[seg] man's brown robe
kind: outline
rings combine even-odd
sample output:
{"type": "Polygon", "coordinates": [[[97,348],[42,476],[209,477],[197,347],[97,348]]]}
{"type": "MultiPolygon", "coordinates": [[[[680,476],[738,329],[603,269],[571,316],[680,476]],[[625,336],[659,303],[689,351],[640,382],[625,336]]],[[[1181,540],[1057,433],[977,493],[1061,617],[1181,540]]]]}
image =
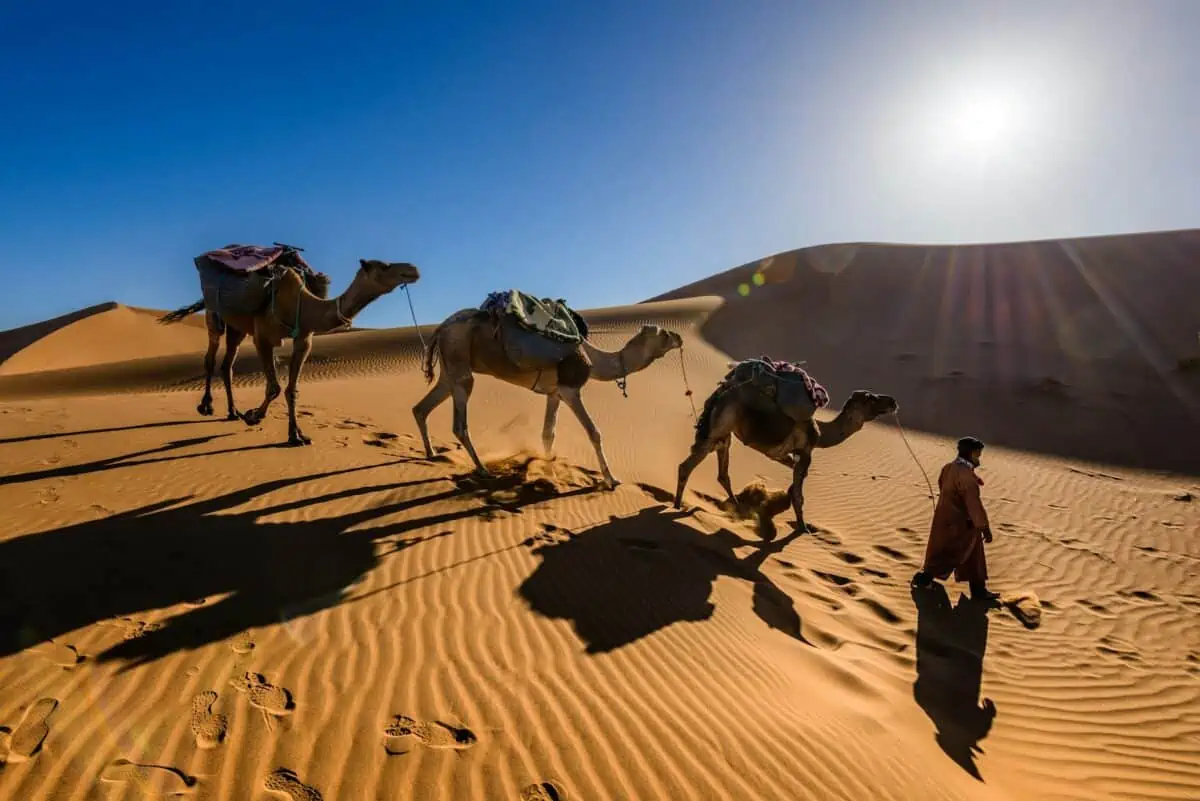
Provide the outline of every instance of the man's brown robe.
{"type": "Polygon", "coordinates": [[[935,578],[944,581],[953,572],[957,581],[986,583],[988,575],[981,530],[989,528],[988,517],[981,501],[980,490],[982,483],[968,462],[958,459],[944,466],[939,477],[940,494],[933,517],[928,545],[925,553],[923,571],[935,578]]]}

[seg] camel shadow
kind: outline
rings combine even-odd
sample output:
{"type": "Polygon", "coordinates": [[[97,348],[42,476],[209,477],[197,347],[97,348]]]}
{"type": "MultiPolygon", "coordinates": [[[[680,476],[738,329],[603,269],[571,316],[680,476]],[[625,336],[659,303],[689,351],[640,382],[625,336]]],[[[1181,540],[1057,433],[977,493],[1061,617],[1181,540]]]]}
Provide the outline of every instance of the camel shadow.
{"type": "Polygon", "coordinates": [[[443,476],[349,488],[319,496],[291,499],[263,508],[246,508],[255,498],[301,484],[386,467],[386,462],[269,481],[196,502],[186,497],[161,501],[108,517],[0,541],[0,658],[101,621],[114,621],[186,603],[192,605],[156,626],[133,625],[136,635],[112,645],[94,657],[99,661],[125,660],[124,670],[185,649],[195,649],[233,636],[249,628],[290,622],[347,601],[347,588],[357,583],[385,557],[451,533],[436,527],[503,508],[511,512],[547,499],[544,495],[528,495],[493,503],[487,491],[469,491],[443,476]],[[269,519],[281,513],[378,493],[387,501],[339,515],[285,522],[269,519]],[[456,501],[452,508],[371,527],[372,521],[435,503],[456,501]],[[448,489],[428,493],[424,485],[444,483],[448,489]]]}
{"type": "Polygon", "coordinates": [[[988,638],[988,604],[974,601],[964,594],[953,607],[945,590],[940,584],[925,588],[914,588],[912,595],[917,610],[916,663],[917,676],[913,688],[914,698],[936,726],[936,741],[945,753],[971,776],[982,781],[975,759],[976,754],[983,752],[978,743],[988,735],[997,713],[995,704],[989,699],[980,700],[983,662],[988,638]]]}
{"type": "Polygon", "coordinates": [[[66,432],[57,432],[37,434],[0,439],[0,444],[9,444],[63,438],[68,438],[94,434],[125,432],[132,431],[188,425],[208,425],[226,421],[204,420],[186,420],[182,421],[170,421],[151,423],[134,424],[126,426],[121,426],[89,429],[66,432]]]}
{"type": "Polygon", "coordinates": [[[761,572],[765,560],[802,535],[799,530],[774,542],[749,541],[726,529],[708,535],[678,521],[689,513],[667,511],[661,504],[575,534],[555,528],[527,542],[542,562],[516,591],[535,612],[548,618],[570,620],[589,655],[610,652],[679,622],[698,622],[710,619],[715,609],[709,595],[718,576],[728,576],[754,583],[753,611],[768,625],[810,645],[801,632],[801,620],[788,596],[761,572]],[[736,548],[752,547],[750,555],[738,558],[736,548]]]}

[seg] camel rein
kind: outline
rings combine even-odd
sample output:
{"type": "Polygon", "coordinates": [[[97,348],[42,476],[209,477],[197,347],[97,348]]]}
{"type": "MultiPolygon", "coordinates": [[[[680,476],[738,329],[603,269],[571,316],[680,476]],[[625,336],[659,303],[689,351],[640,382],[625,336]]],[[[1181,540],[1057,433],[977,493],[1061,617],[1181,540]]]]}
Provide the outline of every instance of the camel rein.
{"type": "Polygon", "coordinates": [[[904,428],[900,421],[900,417],[898,411],[893,413],[901,437],[910,455],[922,474],[927,485],[931,502],[936,504],[936,498],[928,475],[916,454],[909,441],[904,428]]]}
{"type": "Polygon", "coordinates": [[[422,355],[426,349],[426,344],[421,333],[415,312],[415,309],[409,288],[409,284],[405,284],[401,287],[405,293],[407,299],[415,329],[422,347],[422,355]]]}

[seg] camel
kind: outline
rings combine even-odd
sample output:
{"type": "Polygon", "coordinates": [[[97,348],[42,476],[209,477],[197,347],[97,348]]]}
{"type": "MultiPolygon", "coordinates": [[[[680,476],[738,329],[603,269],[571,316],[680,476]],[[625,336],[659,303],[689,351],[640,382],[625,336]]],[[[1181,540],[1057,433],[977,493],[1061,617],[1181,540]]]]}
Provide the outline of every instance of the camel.
{"type": "Polygon", "coordinates": [[[218,315],[201,301],[162,316],[158,321],[171,324],[204,309],[209,342],[205,358],[206,379],[204,393],[196,411],[208,417],[213,414],[211,385],[221,336],[225,334],[225,355],[220,365],[228,405],[227,420],[243,420],[248,425],[257,425],[263,420],[271,403],[279,396],[281,389],[276,370],[274,351],[286,337],[293,340],[286,397],[289,419],[288,445],[299,446],[311,444],[311,439],[303,433],[297,421],[296,406],[301,370],[312,349],[313,335],[349,326],[355,316],[370,303],[398,287],[419,280],[419,271],[410,263],[360,259],[360,267],[348,288],[337,299],[325,299],[310,291],[314,288],[321,292],[325,276],[307,276],[303,279],[295,269],[285,269],[275,280],[271,305],[254,315],[218,315]],[[258,408],[242,413],[237,411],[232,390],[232,370],[240,346],[248,334],[256,347],[267,382],[264,400],[258,408]]]}
{"type": "Polygon", "coordinates": [[[808,531],[803,514],[803,484],[809,470],[813,448],[831,448],[842,443],[870,421],[898,410],[898,404],[892,397],[861,390],[852,393],[835,419],[828,422],[819,422],[811,416],[816,409],[815,402],[805,420],[802,413],[794,420],[764,390],[760,384],[748,379],[737,383],[730,380],[738,370],[737,366],[707,399],[697,422],[694,443],[688,456],[679,466],[674,506],[680,509],[685,488],[691,473],[713,451],[717,451],[719,483],[733,505],[738,503],[729,478],[729,455],[732,435],[744,444],[793,470],[793,482],[788,490],[799,530],[808,531]]]}
{"type": "Polygon", "coordinates": [[[467,451],[480,475],[488,475],[470,440],[467,421],[467,405],[474,386],[474,374],[488,375],[547,396],[542,438],[543,450],[548,457],[552,454],[558,409],[562,401],[572,410],[593,444],[607,488],[615,488],[618,483],[611,473],[602,445],[600,433],[584,405],[580,391],[590,378],[602,381],[619,381],[646,368],[672,350],[682,348],[682,338],[678,333],[651,325],[645,326],[617,352],[601,351],[585,339],[578,350],[550,371],[525,371],[514,365],[507,356],[488,313],[475,309],[464,309],[452,314],[437,327],[425,349],[423,367],[427,383],[433,383],[435,362],[440,356],[442,369],[436,385],[412,408],[428,459],[434,456],[427,429],[427,419],[430,413],[448,398],[454,398],[453,433],[467,451]]]}

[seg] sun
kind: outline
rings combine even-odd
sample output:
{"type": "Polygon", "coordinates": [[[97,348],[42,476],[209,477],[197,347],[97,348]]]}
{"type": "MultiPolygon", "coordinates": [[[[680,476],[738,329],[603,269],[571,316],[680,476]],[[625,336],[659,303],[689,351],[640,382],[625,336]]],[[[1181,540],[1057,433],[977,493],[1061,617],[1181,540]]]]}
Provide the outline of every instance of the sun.
{"type": "Polygon", "coordinates": [[[983,151],[992,151],[1004,145],[1015,134],[1019,121],[1018,107],[1011,99],[998,94],[974,94],[963,99],[953,118],[953,127],[957,138],[962,145],[983,151]]]}

